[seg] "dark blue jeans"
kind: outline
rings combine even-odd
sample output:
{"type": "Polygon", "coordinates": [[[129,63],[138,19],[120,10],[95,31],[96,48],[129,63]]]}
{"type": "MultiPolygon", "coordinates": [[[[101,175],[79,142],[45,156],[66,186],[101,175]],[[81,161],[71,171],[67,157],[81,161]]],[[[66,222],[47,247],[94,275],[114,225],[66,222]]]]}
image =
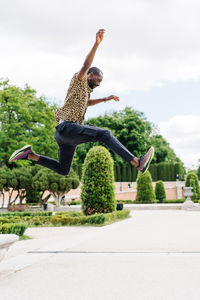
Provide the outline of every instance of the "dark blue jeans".
{"type": "Polygon", "coordinates": [[[55,138],[59,146],[59,161],[53,159],[45,156],[40,156],[38,163],[39,164],[52,170],[62,175],[67,175],[70,171],[75,151],[78,144],[90,142],[101,142],[103,143],[114,152],[120,156],[127,162],[129,162],[133,159],[134,155],[129,152],[110,132],[109,130],[105,130],[94,126],[88,125],[81,125],[74,122],[64,121],[56,127],[55,138]]]}

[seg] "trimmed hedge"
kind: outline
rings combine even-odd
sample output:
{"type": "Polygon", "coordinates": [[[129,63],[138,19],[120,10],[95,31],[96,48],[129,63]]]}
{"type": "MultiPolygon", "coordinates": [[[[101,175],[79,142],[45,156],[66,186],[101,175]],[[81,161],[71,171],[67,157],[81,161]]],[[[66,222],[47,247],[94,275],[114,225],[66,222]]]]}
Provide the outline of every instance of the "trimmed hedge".
{"type": "Polygon", "coordinates": [[[39,211],[35,212],[26,211],[22,212],[14,212],[0,213],[0,217],[2,216],[6,217],[5,216],[9,217],[18,216],[22,217],[25,216],[51,216],[52,214],[53,213],[49,211],[47,212],[39,211]]]}
{"type": "Polygon", "coordinates": [[[0,234],[15,234],[21,236],[23,235],[28,226],[27,224],[23,223],[5,223],[7,224],[3,224],[1,225],[0,223],[0,234]]]}
{"type": "Polygon", "coordinates": [[[186,179],[186,181],[185,186],[188,187],[193,187],[192,191],[193,193],[192,200],[196,200],[200,199],[200,190],[198,178],[197,173],[193,171],[189,172],[188,173],[186,179]]]}
{"type": "Polygon", "coordinates": [[[100,225],[104,225],[108,222],[113,222],[117,220],[126,218],[129,216],[130,212],[129,210],[123,210],[121,211],[115,211],[111,213],[101,214],[95,214],[87,216],[83,215],[77,216],[71,216],[64,213],[62,214],[56,215],[51,218],[51,222],[56,226],[77,225],[93,225],[91,224],[100,225]]]}
{"type": "Polygon", "coordinates": [[[33,216],[35,217],[27,216],[21,216],[23,217],[16,216],[12,218],[2,217],[0,217],[0,226],[4,228],[3,225],[6,228],[16,224],[13,224],[13,222],[17,222],[17,224],[25,224],[19,222],[26,222],[25,225],[27,229],[27,226],[50,226],[54,225],[55,226],[78,225],[90,225],[94,224],[99,225],[103,225],[107,223],[108,222],[112,222],[119,219],[127,218],[130,212],[129,210],[123,210],[121,211],[116,211],[111,213],[103,214],[95,214],[87,216],[86,216],[81,212],[57,212],[55,216],[33,216]]]}
{"type": "Polygon", "coordinates": [[[162,201],[166,200],[166,194],[164,186],[163,181],[159,180],[161,181],[157,181],[155,187],[155,195],[157,200],[159,200],[159,202],[164,202],[162,201]]]}
{"type": "Polygon", "coordinates": [[[85,160],[83,167],[83,172],[82,183],[83,183],[81,195],[82,204],[82,208],[86,216],[87,215],[91,215],[97,213],[108,213],[113,211],[116,209],[116,205],[114,189],[114,181],[113,160],[109,152],[105,147],[100,146],[96,146],[91,148],[87,154],[85,160]]]}
{"type": "Polygon", "coordinates": [[[58,215],[65,215],[74,217],[77,216],[75,217],[79,216],[83,216],[84,215],[83,212],[75,211],[59,211],[55,213],[56,217],[58,215]]]}
{"type": "Polygon", "coordinates": [[[155,194],[153,188],[151,175],[148,170],[145,174],[143,174],[139,173],[137,181],[137,192],[136,201],[140,203],[148,203],[155,202],[156,198],[155,199],[155,194]]]}
{"type": "MultiPolygon", "coordinates": [[[[175,181],[176,179],[176,175],[179,174],[181,180],[182,178],[183,180],[184,173],[185,171],[181,163],[174,163],[160,162],[162,163],[155,164],[151,164],[149,168],[149,172],[151,173],[152,179],[154,181],[162,180],[165,181],[175,181]]],[[[135,182],[137,179],[138,172],[136,168],[129,164],[127,164],[123,163],[123,165],[119,165],[114,167],[115,171],[115,181],[118,182],[135,182]]]]}
{"type": "MultiPolygon", "coordinates": [[[[149,172],[151,173],[152,179],[154,181],[162,180],[165,181],[175,181],[176,179],[176,175],[179,174],[180,180],[184,180],[183,179],[185,172],[185,170],[181,163],[175,162],[177,163],[162,162],[161,163],[155,164],[151,164],[149,168],[149,172]]],[[[130,164],[122,163],[124,164],[116,165],[114,167],[114,180],[117,182],[135,182],[137,178],[138,173],[137,169],[130,164]]],[[[81,179],[82,173],[81,167],[75,165],[75,169],[81,179]]],[[[200,170],[199,173],[200,175],[200,170]]]]}

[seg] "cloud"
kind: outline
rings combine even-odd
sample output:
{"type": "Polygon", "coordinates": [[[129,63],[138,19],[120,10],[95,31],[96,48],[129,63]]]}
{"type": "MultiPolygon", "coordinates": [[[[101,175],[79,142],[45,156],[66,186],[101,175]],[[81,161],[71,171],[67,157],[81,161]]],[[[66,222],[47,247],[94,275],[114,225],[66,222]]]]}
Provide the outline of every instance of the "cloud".
{"type": "Polygon", "coordinates": [[[79,70],[85,57],[89,51],[95,38],[95,34],[98,28],[105,27],[107,31],[103,43],[99,48],[93,64],[103,68],[105,76],[102,86],[102,92],[110,92],[114,90],[121,93],[130,92],[134,90],[147,90],[158,86],[162,87],[166,81],[173,81],[200,80],[200,41],[199,37],[200,21],[198,13],[200,4],[198,0],[168,0],[164,1],[148,0],[136,0],[110,1],[104,0],[98,5],[95,1],[87,0],[83,1],[79,0],[70,1],[60,0],[27,1],[21,0],[11,2],[2,0],[2,8],[0,12],[0,21],[1,43],[0,54],[1,76],[10,78],[21,85],[28,81],[40,94],[45,94],[49,97],[62,98],[66,91],[66,86],[75,71],[79,70]]]}
{"type": "Polygon", "coordinates": [[[199,132],[200,124],[200,116],[196,115],[176,115],[170,119],[166,122],[160,122],[158,125],[160,129],[161,134],[169,141],[171,147],[175,150],[176,154],[180,157],[187,167],[191,168],[197,166],[200,158],[200,130],[199,132]]]}
{"type": "MultiPolygon", "coordinates": [[[[163,109],[168,116],[166,105],[175,99],[176,103],[171,107],[171,111],[177,111],[177,103],[183,103],[181,94],[170,95],[163,87],[175,83],[198,82],[200,78],[200,41],[199,37],[200,25],[199,13],[200,9],[200,0],[167,0],[163,1],[151,0],[129,0],[117,1],[113,0],[97,2],[92,0],[75,0],[71,1],[61,0],[28,0],[22,0],[10,1],[2,0],[0,14],[0,32],[1,36],[0,59],[0,77],[7,77],[11,79],[11,83],[22,86],[26,83],[37,90],[39,95],[45,95],[59,104],[63,102],[70,80],[74,73],[79,70],[95,39],[96,31],[102,27],[106,29],[105,37],[96,54],[93,65],[100,67],[104,73],[104,79],[101,87],[91,97],[102,96],[115,93],[123,99],[130,99],[117,105],[118,109],[137,100],[131,96],[136,95],[141,91],[145,91],[145,101],[142,106],[148,111],[152,110],[148,102],[153,102],[158,114],[163,120],[163,109]],[[159,87],[160,102],[151,101],[150,92],[155,87],[159,87]],[[165,91],[169,99],[164,97],[165,91]],[[165,105],[161,105],[164,98],[165,105]]],[[[196,99],[192,115],[177,115],[165,122],[160,122],[159,125],[162,133],[186,165],[191,166],[196,163],[200,157],[200,136],[198,132],[200,125],[200,118],[198,114],[199,104],[196,99]]],[[[107,109],[114,109],[115,103],[106,104],[107,109]]],[[[194,93],[188,93],[188,99],[195,98],[194,93]]],[[[96,107],[92,107],[90,114],[97,113],[96,107]]]]}

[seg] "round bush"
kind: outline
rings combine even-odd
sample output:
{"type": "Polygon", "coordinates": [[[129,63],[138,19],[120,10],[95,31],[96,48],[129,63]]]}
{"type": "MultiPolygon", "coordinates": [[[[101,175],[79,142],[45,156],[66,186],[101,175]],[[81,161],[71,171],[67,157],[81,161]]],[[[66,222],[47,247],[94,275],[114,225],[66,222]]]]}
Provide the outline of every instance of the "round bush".
{"type": "Polygon", "coordinates": [[[163,181],[159,180],[161,181],[157,181],[156,184],[155,189],[155,193],[156,199],[160,200],[159,201],[159,202],[163,202],[163,200],[166,200],[166,195],[164,186],[163,181]]]}
{"type": "Polygon", "coordinates": [[[109,152],[105,147],[100,146],[96,146],[91,148],[87,154],[85,160],[83,167],[81,200],[82,200],[82,209],[86,215],[90,215],[96,213],[106,213],[114,211],[116,209],[116,205],[114,189],[114,179],[113,160],[109,152]]]}
{"type": "Polygon", "coordinates": [[[143,174],[139,173],[137,180],[137,192],[136,201],[142,203],[146,203],[155,202],[155,195],[152,184],[152,179],[151,175],[148,170],[145,174],[143,174]]]}
{"type": "Polygon", "coordinates": [[[185,186],[188,187],[193,187],[192,191],[193,193],[192,200],[196,200],[200,199],[200,189],[199,185],[198,178],[197,174],[195,172],[191,171],[192,172],[188,172],[186,179],[186,181],[185,186]]]}

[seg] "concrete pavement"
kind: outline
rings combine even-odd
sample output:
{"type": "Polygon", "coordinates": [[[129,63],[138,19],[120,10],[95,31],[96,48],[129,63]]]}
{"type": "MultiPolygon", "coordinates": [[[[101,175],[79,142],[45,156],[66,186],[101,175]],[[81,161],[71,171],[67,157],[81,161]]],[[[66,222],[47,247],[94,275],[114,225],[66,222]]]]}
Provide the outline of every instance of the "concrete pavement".
{"type": "Polygon", "coordinates": [[[200,298],[200,287],[199,283],[200,273],[200,212],[175,210],[171,211],[150,211],[133,211],[129,219],[103,227],[79,227],[33,228],[27,230],[26,234],[32,236],[33,240],[19,241],[13,245],[4,261],[0,265],[0,294],[2,300],[18,299],[25,300],[55,299],[104,300],[132,299],[141,300],[195,300],[200,298]]]}

